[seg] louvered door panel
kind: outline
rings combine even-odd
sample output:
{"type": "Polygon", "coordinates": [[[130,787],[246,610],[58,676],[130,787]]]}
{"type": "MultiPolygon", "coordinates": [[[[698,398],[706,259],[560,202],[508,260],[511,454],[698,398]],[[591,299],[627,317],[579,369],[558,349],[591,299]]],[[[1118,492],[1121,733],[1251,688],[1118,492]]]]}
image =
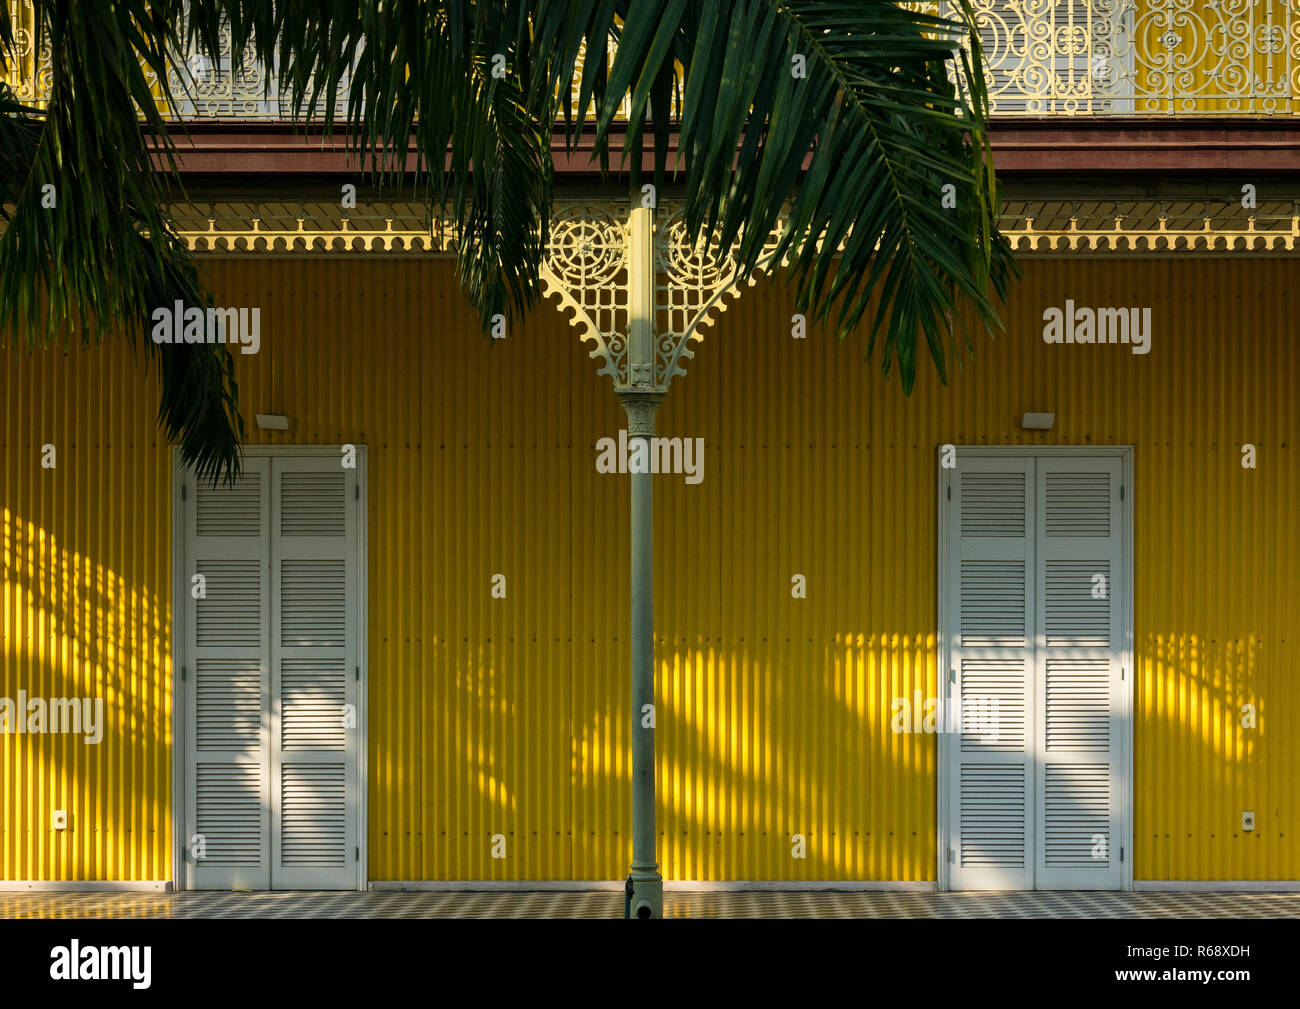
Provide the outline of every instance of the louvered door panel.
{"type": "Polygon", "coordinates": [[[189,884],[195,888],[262,889],[270,887],[270,739],[268,733],[270,705],[270,595],[266,559],[270,532],[269,465],[266,460],[246,459],[242,478],[232,487],[186,477],[187,558],[189,563],[185,626],[188,662],[185,671],[186,764],[185,771],[187,833],[182,844],[188,855],[189,884]]]}
{"type": "Polygon", "coordinates": [[[346,870],[352,861],[348,850],[346,768],[340,763],[285,763],[281,776],[281,793],[280,864],[285,870],[316,872],[331,869],[346,870]]]}
{"type": "Polygon", "coordinates": [[[347,675],[342,655],[333,657],[281,659],[281,692],[280,745],[282,750],[324,750],[345,751],[347,744],[347,732],[340,715],[348,701],[347,675]]]}
{"type": "MultiPolygon", "coordinates": [[[[1046,872],[1054,874],[1066,873],[1073,875],[1092,872],[1108,861],[1107,852],[1113,833],[1110,825],[1111,809],[1110,769],[1108,763],[1062,762],[1045,763],[1043,770],[1043,829],[1041,859],[1046,872]]],[[[1097,888],[1085,879],[1078,883],[1058,882],[1054,887],[1048,879],[1040,881],[1039,888],[1097,888]]]]}
{"type": "Polygon", "coordinates": [[[1037,752],[1037,886],[1042,889],[1109,889],[1121,886],[1120,839],[1122,784],[1118,701],[1121,695],[1121,604],[1125,586],[1116,584],[1116,574],[1122,570],[1120,460],[1113,457],[1039,458],[1037,484],[1039,590],[1034,604],[1044,633],[1035,661],[1036,696],[1035,745],[1037,752]]]}
{"type": "Polygon", "coordinates": [[[949,815],[952,855],[949,884],[955,889],[1011,889],[1032,887],[1032,766],[1027,722],[1033,707],[1034,584],[1033,557],[1033,461],[1028,459],[960,457],[952,480],[953,506],[950,511],[950,570],[956,574],[947,590],[954,621],[947,706],[957,738],[945,748],[949,756],[949,815]]]}
{"type": "Polygon", "coordinates": [[[961,663],[960,697],[961,703],[961,750],[966,753],[996,751],[1025,754],[1027,738],[1026,684],[1033,669],[1026,655],[1010,658],[988,659],[965,658],[961,663]]]}
{"type": "Polygon", "coordinates": [[[272,611],[275,630],[272,643],[274,752],[272,773],[274,802],[273,873],[278,888],[341,889],[357,885],[357,666],[360,659],[356,637],[358,596],[355,548],[357,518],[355,470],[344,470],[335,456],[275,458],[272,469],[273,525],[277,531],[272,579],[272,611]]]}
{"type": "Polygon", "coordinates": [[[282,557],[279,564],[280,580],[280,609],[279,638],[281,646],[292,647],[304,646],[339,647],[345,645],[347,612],[346,565],[344,559],[282,557]]]}

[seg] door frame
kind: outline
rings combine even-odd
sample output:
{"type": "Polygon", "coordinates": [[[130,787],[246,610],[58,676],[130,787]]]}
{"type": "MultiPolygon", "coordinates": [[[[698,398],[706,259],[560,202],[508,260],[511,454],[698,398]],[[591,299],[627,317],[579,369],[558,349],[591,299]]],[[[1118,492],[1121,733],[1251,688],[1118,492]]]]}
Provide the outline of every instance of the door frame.
{"type": "MultiPolygon", "coordinates": [[[[169,889],[176,891],[192,888],[183,851],[188,833],[185,798],[187,726],[185,720],[187,692],[194,680],[178,676],[179,669],[194,665],[184,646],[187,639],[184,619],[190,582],[186,532],[189,508],[193,507],[192,495],[184,501],[179,491],[189,474],[178,447],[173,447],[171,476],[172,566],[171,621],[172,785],[171,796],[172,836],[172,876],[169,889]]],[[[359,490],[354,561],[357,574],[357,651],[359,667],[356,770],[357,819],[356,833],[359,855],[356,864],[356,890],[367,890],[368,836],[368,607],[368,454],[366,445],[356,443],[356,481],[359,490]]],[[[244,457],[339,457],[344,446],[340,445],[263,445],[242,447],[244,457]]]]}
{"type": "MultiPolygon", "coordinates": [[[[1121,890],[1133,890],[1133,714],[1135,690],[1133,612],[1133,446],[1034,445],[974,446],[954,445],[958,457],[1095,457],[1120,458],[1123,494],[1120,516],[1120,547],[1123,581],[1119,608],[1122,624],[1118,637],[1124,687],[1120,696],[1122,726],[1119,736],[1119,754],[1122,789],[1120,800],[1121,890]]],[[[953,470],[943,467],[944,445],[937,448],[939,464],[937,528],[938,581],[937,586],[937,699],[936,723],[940,730],[946,728],[949,681],[947,673],[952,663],[951,610],[947,588],[953,573],[950,562],[952,504],[949,499],[953,470]]],[[[949,849],[951,839],[949,816],[949,791],[953,784],[948,766],[953,754],[951,733],[937,732],[937,823],[936,877],[939,891],[950,890],[949,849]]]]}

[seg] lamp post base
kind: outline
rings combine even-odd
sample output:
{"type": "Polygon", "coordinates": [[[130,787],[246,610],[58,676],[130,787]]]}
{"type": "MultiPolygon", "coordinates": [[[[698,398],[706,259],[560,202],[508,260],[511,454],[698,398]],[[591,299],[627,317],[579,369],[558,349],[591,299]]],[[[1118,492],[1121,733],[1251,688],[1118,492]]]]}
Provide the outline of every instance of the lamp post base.
{"type": "Polygon", "coordinates": [[[629,896],[627,917],[635,919],[663,918],[663,880],[656,867],[652,867],[647,870],[633,868],[628,879],[629,896]]]}

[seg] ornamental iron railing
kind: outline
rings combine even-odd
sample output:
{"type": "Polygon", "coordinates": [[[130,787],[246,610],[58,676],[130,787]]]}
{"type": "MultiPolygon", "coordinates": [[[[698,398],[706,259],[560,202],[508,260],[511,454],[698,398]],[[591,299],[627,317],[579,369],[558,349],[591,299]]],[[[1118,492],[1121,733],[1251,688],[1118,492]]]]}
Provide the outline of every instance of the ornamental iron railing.
{"type": "MultiPolygon", "coordinates": [[[[148,70],[161,111],[168,118],[187,121],[203,120],[220,121],[282,121],[292,119],[291,94],[280,91],[274,74],[269,75],[251,60],[232,61],[230,32],[222,28],[220,35],[220,52],[214,61],[193,46],[173,59],[167,76],[175,107],[167,108],[154,74],[148,70]]],[[[32,0],[0,0],[9,6],[18,49],[18,72],[9,76],[20,100],[38,106],[48,100],[52,84],[51,55],[47,39],[38,48],[34,29],[35,15],[32,0]]],[[[350,80],[345,74],[336,92],[336,118],[346,114],[350,80]]],[[[570,105],[576,110],[580,88],[576,80],[571,88],[570,105]]],[[[324,113],[324,95],[318,102],[317,116],[324,113]]],[[[579,51],[579,59],[585,57],[585,45],[579,51]]],[[[626,100],[621,111],[625,115],[629,104],[626,100]]]]}
{"type": "MultiPolygon", "coordinates": [[[[1300,0],[972,0],[981,40],[992,112],[1000,116],[1274,116],[1300,113],[1300,0]]],[[[194,51],[178,54],[168,76],[177,105],[164,113],[185,120],[284,120],[291,113],[273,78],[251,64],[233,66],[226,34],[222,51],[214,62],[194,51]]],[[[32,0],[0,0],[8,4],[17,32],[19,60],[11,81],[21,100],[38,105],[48,97],[52,81],[49,47],[36,47],[32,0]]],[[[952,13],[950,0],[918,3],[918,7],[952,13]]],[[[340,81],[338,110],[346,108],[348,80],[340,81]]]]}
{"type": "Polygon", "coordinates": [[[1101,116],[1290,115],[1298,111],[1294,103],[1300,91],[1300,4],[1294,0],[973,0],[992,112],[997,115],[1062,116],[1101,116]]]}

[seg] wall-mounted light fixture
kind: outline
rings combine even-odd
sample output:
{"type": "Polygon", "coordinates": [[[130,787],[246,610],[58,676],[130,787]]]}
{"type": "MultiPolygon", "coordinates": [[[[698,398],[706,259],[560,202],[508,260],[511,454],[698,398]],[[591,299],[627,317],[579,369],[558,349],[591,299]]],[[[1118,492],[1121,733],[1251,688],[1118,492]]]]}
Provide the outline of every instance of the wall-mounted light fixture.
{"type": "Polygon", "coordinates": [[[1032,430],[1050,430],[1053,426],[1055,417],[1054,413],[1042,413],[1028,412],[1023,415],[1021,423],[1022,428],[1032,430]]]}
{"type": "Polygon", "coordinates": [[[257,428],[265,430],[289,430],[289,418],[284,415],[262,414],[256,414],[256,420],[257,428]]]}

